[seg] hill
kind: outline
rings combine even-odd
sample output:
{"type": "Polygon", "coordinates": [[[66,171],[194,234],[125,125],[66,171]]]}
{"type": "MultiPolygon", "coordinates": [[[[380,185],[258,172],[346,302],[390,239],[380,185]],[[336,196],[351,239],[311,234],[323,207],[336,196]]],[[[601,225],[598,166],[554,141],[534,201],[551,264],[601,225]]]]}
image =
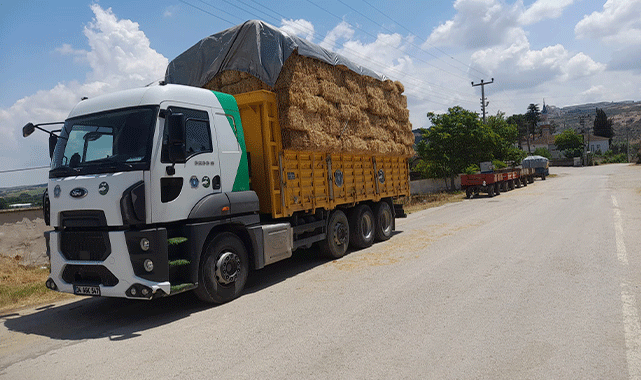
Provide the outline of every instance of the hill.
{"type": "Polygon", "coordinates": [[[613,128],[615,132],[614,142],[622,142],[626,141],[626,133],[629,127],[629,135],[630,141],[637,141],[641,139],[641,102],[629,101],[624,101],[620,102],[607,102],[593,103],[570,106],[559,108],[552,105],[547,105],[550,122],[555,126],[556,134],[564,130],[570,128],[581,131],[581,119],[586,127],[592,129],[595,116],[596,108],[603,109],[607,116],[613,120],[613,128]]]}

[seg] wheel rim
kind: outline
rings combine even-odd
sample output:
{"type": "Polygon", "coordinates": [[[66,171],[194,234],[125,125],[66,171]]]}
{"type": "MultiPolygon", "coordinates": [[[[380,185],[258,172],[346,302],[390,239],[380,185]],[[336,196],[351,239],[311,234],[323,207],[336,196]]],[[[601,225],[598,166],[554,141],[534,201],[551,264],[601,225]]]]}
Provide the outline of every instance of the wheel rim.
{"type": "Polygon", "coordinates": [[[334,227],[334,242],[335,242],[337,246],[339,246],[343,244],[347,241],[348,230],[345,224],[338,222],[334,227]]]}
{"type": "Polygon", "coordinates": [[[371,215],[367,213],[362,214],[361,223],[361,229],[363,237],[365,240],[369,240],[373,238],[374,230],[374,224],[371,215]]]}
{"type": "Polygon", "coordinates": [[[391,233],[392,225],[391,221],[392,219],[390,211],[387,209],[381,211],[381,213],[379,217],[379,221],[381,228],[382,232],[386,235],[390,234],[391,233]]]}
{"type": "Polygon", "coordinates": [[[219,258],[216,263],[216,278],[217,282],[223,285],[227,285],[235,282],[238,276],[241,269],[241,264],[240,257],[236,253],[232,252],[224,252],[219,258]]]}

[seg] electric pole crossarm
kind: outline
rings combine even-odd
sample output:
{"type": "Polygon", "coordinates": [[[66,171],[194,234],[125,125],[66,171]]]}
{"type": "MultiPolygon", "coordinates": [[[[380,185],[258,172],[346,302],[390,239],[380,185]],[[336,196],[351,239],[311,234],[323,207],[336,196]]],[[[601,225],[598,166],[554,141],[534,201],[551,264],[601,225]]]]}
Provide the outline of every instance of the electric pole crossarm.
{"type": "Polygon", "coordinates": [[[494,77],[493,79],[492,77],[490,82],[485,82],[482,78],[480,83],[476,84],[473,83],[475,82],[470,82],[472,83],[472,87],[481,86],[482,93],[481,104],[483,119],[484,124],[486,121],[486,107],[489,103],[486,100],[484,93],[484,86],[490,84],[494,83],[494,77]]]}

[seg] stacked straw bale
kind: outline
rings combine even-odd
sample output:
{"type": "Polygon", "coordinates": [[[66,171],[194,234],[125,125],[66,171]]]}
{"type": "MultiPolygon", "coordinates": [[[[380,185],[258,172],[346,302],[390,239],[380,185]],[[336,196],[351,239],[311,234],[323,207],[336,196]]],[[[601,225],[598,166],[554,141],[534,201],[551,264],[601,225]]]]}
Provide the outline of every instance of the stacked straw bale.
{"type": "Polygon", "coordinates": [[[276,84],[273,88],[249,74],[237,71],[222,71],[203,87],[235,95],[245,92],[263,89],[273,91],[277,94],[283,147],[287,149],[307,149],[335,153],[358,153],[396,155],[413,155],[414,136],[411,130],[406,96],[402,95],[404,88],[400,82],[391,80],[381,81],[371,77],[358,74],[342,66],[333,66],[320,61],[293,53],[284,64],[276,84]]]}

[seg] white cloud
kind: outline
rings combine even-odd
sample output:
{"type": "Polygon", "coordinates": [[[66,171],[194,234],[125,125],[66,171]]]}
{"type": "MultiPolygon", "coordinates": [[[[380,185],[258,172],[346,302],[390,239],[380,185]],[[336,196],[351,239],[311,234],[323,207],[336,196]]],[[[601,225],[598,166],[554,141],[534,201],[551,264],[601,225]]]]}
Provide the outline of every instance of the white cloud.
{"type": "Polygon", "coordinates": [[[471,57],[473,62],[483,71],[487,72],[500,79],[504,89],[511,89],[529,85],[533,86],[552,81],[566,81],[595,74],[605,69],[605,65],[596,62],[583,53],[572,54],[559,44],[542,48],[541,50],[531,50],[530,45],[524,33],[517,33],[512,44],[505,46],[496,46],[488,49],[476,51],[471,57]]]}
{"type": "Polygon", "coordinates": [[[633,46],[641,43],[641,0],[609,0],[604,4],[602,12],[594,12],[590,15],[586,15],[575,27],[576,38],[600,40],[608,44],[614,44],[622,46],[633,46]]]}
{"type": "Polygon", "coordinates": [[[353,38],[355,31],[347,22],[343,21],[332,29],[319,44],[322,47],[331,51],[334,51],[338,42],[344,40],[349,40],[353,38]]]}
{"type": "Polygon", "coordinates": [[[313,24],[307,20],[301,19],[296,20],[290,19],[282,19],[280,29],[283,31],[292,35],[296,35],[309,41],[312,41],[315,33],[313,24]]]}
{"type": "Polygon", "coordinates": [[[521,13],[520,2],[510,6],[496,0],[457,0],[454,5],[457,12],[453,19],[449,20],[435,28],[422,47],[428,49],[431,45],[442,46],[463,46],[470,49],[487,47],[506,42],[506,34],[518,26],[518,19],[521,13]]]}
{"type": "Polygon", "coordinates": [[[39,91],[32,95],[20,99],[8,108],[0,109],[0,133],[4,140],[0,154],[0,158],[9,167],[22,167],[48,164],[46,137],[45,133],[36,133],[28,139],[22,139],[21,128],[28,120],[37,123],[64,120],[71,109],[83,96],[92,97],[105,93],[128,88],[140,87],[163,77],[168,62],[166,58],[150,47],[149,41],[137,23],[117,18],[110,8],[106,10],[94,3],[91,7],[95,17],[84,29],[91,51],[75,50],[71,45],[65,44],[55,50],[60,53],[73,56],[75,61],[82,60],[90,65],[90,71],[84,83],[76,81],[59,83],[52,89],[39,91]]]}
{"type": "Polygon", "coordinates": [[[546,19],[554,19],[561,16],[565,8],[574,3],[574,0],[538,0],[522,13],[518,20],[521,25],[530,25],[546,19]]]}

